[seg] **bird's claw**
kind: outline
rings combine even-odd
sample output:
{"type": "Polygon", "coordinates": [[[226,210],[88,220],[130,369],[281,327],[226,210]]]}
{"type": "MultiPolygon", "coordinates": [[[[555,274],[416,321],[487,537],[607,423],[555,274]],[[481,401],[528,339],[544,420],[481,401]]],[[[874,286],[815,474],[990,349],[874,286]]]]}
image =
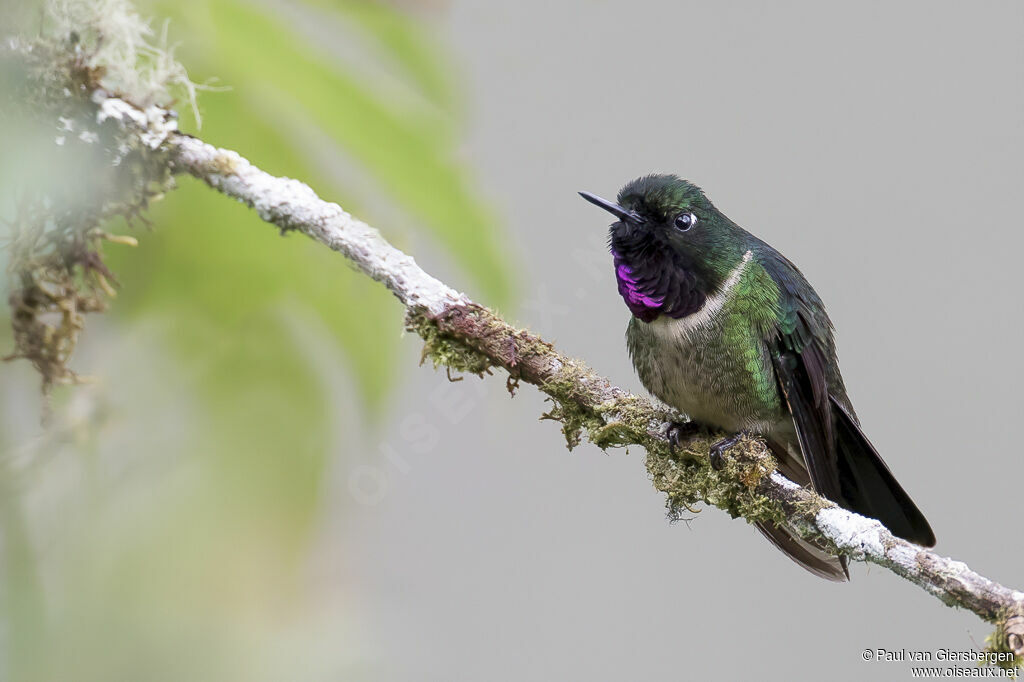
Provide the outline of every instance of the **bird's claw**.
{"type": "Polygon", "coordinates": [[[677,448],[686,441],[700,431],[701,427],[693,421],[685,422],[672,422],[668,427],[665,434],[669,445],[670,454],[675,455],[677,448]]]}
{"type": "Polygon", "coordinates": [[[719,471],[723,469],[725,464],[724,458],[725,452],[737,444],[747,433],[742,431],[738,433],[723,439],[711,445],[709,449],[709,458],[711,466],[715,471],[719,471]]]}

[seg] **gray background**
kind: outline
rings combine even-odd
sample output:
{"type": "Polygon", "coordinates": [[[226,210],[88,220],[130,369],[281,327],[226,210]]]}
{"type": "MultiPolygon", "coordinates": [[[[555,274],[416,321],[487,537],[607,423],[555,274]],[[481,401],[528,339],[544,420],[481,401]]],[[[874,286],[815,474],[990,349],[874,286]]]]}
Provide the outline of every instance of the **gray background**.
{"type": "MultiPolygon", "coordinates": [[[[676,172],[701,185],[724,212],[795,260],[827,303],[836,326],[844,375],[866,431],[929,518],[940,540],[937,549],[1008,585],[1024,585],[1019,506],[1023,470],[1018,435],[1021,413],[1020,194],[1024,145],[1024,4],[1017,2],[778,3],[523,2],[454,2],[442,16],[440,29],[463,70],[471,113],[465,156],[508,223],[523,301],[511,315],[627,388],[639,390],[622,342],[628,314],[617,295],[604,245],[607,217],[574,194],[583,189],[611,196],[632,177],[654,171],[676,172]]],[[[969,613],[957,613],[883,569],[856,564],[850,585],[817,581],[770,547],[752,528],[711,507],[687,524],[666,522],[662,499],[646,480],[641,451],[603,453],[588,444],[567,454],[556,424],[536,420],[546,406],[529,386],[510,401],[500,378],[451,384],[424,367],[408,375],[382,441],[368,437],[361,456],[340,466],[335,483],[354,503],[325,537],[349,547],[341,578],[357,592],[372,669],[393,680],[907,679],[910,664],[862,662],[863,649],[968,649],[981,645],[990,628],[969,613]]],[[[421,249],[420,262],[458,285],[466,280],[439,257],[421,249]]],[[[408,337],[404,360],[414,366],[420,344],[408,337]]]]}

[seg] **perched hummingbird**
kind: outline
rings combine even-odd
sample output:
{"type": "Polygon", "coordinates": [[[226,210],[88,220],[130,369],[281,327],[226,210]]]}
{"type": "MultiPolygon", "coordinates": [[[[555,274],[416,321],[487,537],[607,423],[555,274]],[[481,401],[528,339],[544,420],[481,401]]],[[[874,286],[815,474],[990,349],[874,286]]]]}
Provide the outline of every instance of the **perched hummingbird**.
{"type": "MultiPolygon", "coordinates": [[[[878,519],[897,536],[927,547],[936,542],[927,520],[897,482],[861,429],[838,368],[832,325],[821,300],[797,268],[780,253],[730,220],[710,202],[700,188],[673,175],[649,175],[626,184],[614,203],[583,191],[580,196],[616,216],[609,238],[619,292],[632,314],[626,332],[628,351],[644,388],[697,423],[735,434],[711,446],[712,463],[720,464],[722,455],[744,433],[763,435],[777,459],[780,471],[796,483],[807,486],[849,510],[878,519]]],[[[810,572],[836,582],[850,579],[844,557],[838,559],[775,524],[759,523],[758,528],[773,544],[810,572]]]]}

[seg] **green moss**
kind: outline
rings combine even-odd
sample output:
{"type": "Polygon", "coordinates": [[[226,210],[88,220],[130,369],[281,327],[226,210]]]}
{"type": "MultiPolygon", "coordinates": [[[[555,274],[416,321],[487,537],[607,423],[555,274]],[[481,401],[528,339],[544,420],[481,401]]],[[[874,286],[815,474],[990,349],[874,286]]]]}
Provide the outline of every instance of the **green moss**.
{"type": "Polygon", "coordinates": [[[602,380],[589,369],[570,363],[561,368],[556,379],[544,383],[539,388],[548,395],[555,406],[541,418],[560,420],[567,445],[570,450],[579,444],[585,431],[589,441],[604,450],[610,447],[622,447],[650,440],[647,430],[651,423],[649,403],[632,395],[623,400],[609,401],[592,408],[593,396],[587,393],[586,387],[602,380]],[[638,408],[641,404],[647,407],[642,417],[638,408]]]}
{"type": "MultiPolygon", "coordinates": [[[[605,381],[582,364],[570,361],[561,366],[555,377],[539,386],[552,402],[552,408],[540,418],[559,422],[569,450],[580,444],[584,437],[602,449],[639,444],[648,450],[646,465],[655,487],[666,494],[669,517],[677,518],[700,503],[711,504],[726,511],[735,518],[741,516],[751,521],[783,522],[784,514],[780,504],[756,491],[763,478],[775,470],[776,463],[764,443],[757,439],[743,439],[727,453],[722,471],[715,471],[709,464],[707,439],[695,439],[671,452],[661,432],[664,424],[678,418],[675,413],[655,406],[643,398],[630,394],[594,406],[594,387],[605,381]]],[[[441,332],[435,320],[421,311],[411,311],[407,317],[407,328],[424,338],[423,360],[429,358],[436,367],[442,366],[479,375],[489,371],[496,363],[452,336],[441,332]]],[[[491,332],[508,338],[519,358],[532,354],[551,356],[552,347],[528,333],[511,327],[486,309],[473,309],[463,313],[472,316],[474,334],[491,332]]]]}
{"type": "Polygon", "coordinates": [[[421,354],[421,365],[429,359],[435,369],[444,366],[457,371],[473,374],[482,377],[494,363],[484,355],[455,338],[442,332],[438,327],[436,321],[423,311],[410,310],[406,317],[406,329],[419,335],[423,340],[424,344],[421,354]]]}
{"type": "Polygon", "coordinates": [[[590,372],[573,367],[565,367],[556,381],[546,383],[540,388],[551,397],[556,406],[544,417],[560,421],[570,449],[578,445],[585,431],[590,441],[602,449],[639,444],[647,449],[647,469],[656,488],[665,493],[670,517],[677,518],[701,502],[726,510],[733,518],[741,516],[751,521],[784,521],[784,513],[780,504],[755,491],[762,479],[776,469],[776,462],[760,439],[744,439],[728,452],[723,470],[717,471],[710,466],[707,440],[697,439],[671,453],[663,437],[656,435],[664,423],[672,420],[676,415],[658,409],[642,398],[632,395],[588,409],[580,404],[580,386],[595,378],[590,372]]]}
{"type": "Polygon", "coordinates": [[[814,519],[821,510],[836,506],[824,498],[816,496],[806,500],[798,502],[794,505],[793,511],[796,515],[809,520],[814,519]]]}
{"type": "Polygon", "coordinates": [[[667,505],[670,516],[676,518],[700,503],[710,504],[724,510],[734,518],[743,517],[751,522],[760,521],[782,522],[785,517],[781,505],[757,492],[757,488],[762,479],[775,469],[775,460],[761,441],[753,439],[744,439],[730,450],[724,459],[724,468],[718,472],[709,465],[707,441],[696,441],[685,450],[670,457],[654,452],[648,454],[647,467],[655,487],[667,495],[667,505]]]}
{"type": "Polygon", "coordinates": [[[986,638],[986,651],[995,654],[995,664],[1005,669],[1024,671],[1024,656],[1017,654],[1020,650],[1024,634],[1024,615],[1000,613],[996,620],[996,630],[986,638]]]}
{"type": "Polygon", "coordinates": [[[542,384],[539,389],[547,394],[553,405],[552,409],[542,415],[541,419],[549,419],[559,421],[569,450],[575,448],[581,441],[583,432],[597,434],[606,424],[595,411],[586,407],[580,401],[578,380],[572,368],[564,368],[557,379],[542,384]]]}

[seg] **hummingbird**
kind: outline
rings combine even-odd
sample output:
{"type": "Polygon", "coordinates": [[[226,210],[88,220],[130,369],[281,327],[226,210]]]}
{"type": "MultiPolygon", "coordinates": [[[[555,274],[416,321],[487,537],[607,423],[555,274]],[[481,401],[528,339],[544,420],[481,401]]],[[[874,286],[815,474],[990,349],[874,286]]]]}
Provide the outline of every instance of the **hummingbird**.
{"type": "MultiPolygon", "coordinates": [[[[641,383],[652,395],[690,418],[689,426],[724,430],[730,436],[710,446],[711,464],[720,468],[723,455],[744,435],[761,435],[777,459],[779,472],[851,511],[879,520],[895,535],[925,547],[934,546],[935,536],[924,516],[897,481],[862,430],[840,374],[832,325],[821,299],[795,265],[769,245],[740,227],[715,207],[699,187],[674,175],[654,174],[631,181],[622,188],[614,202],[583,191],[579,195],[616,217],[609,230],[609,244],[619,293],[632,315],[625,330],[628,351],[641,383]]],[[[779,549],[811,573],[837,582],[850,579],[845,557],[834,557],[780,525],[760,521],[757,528],[779,549]]],[[[668,436],[677,442],[686,425],[675,425],[668,436]]]]}

